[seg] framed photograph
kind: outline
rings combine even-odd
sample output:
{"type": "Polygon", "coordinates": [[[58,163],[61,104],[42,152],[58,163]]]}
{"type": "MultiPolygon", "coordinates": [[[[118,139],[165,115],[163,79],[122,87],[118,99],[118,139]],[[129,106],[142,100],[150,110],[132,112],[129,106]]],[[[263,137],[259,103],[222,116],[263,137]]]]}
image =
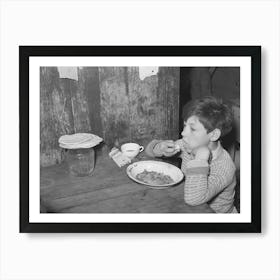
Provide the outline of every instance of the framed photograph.
{"type": "Polygon", "coordinates": [[[20,110],[20,232],[85,232],[124,233],[261,232],[261,46],[19,46],[20,110]]]}

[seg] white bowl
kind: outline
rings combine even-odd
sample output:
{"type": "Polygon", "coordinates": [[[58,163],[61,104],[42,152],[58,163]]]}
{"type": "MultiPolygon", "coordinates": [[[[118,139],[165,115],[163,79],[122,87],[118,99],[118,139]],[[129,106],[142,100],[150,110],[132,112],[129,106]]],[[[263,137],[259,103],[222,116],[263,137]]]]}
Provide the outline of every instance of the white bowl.
{"type": "Polygon", "coordinates": [[[158,189],[162,189],[179,183],[183,179],[184,175],[180,169],[173,165],[165,162],[157,161],[138,161],[128,166],[126,171],[128,176],[133,180],[138,183],[149,186],[150,187],[158,189]],[[144,171],[145,170],[149,172],[153,171],[155,172],[162,173],[165,175],[169,175],[172,179],[174,181],[173,183],[165,184],[149,184],[137,179],[136,176],[144,171]]]}

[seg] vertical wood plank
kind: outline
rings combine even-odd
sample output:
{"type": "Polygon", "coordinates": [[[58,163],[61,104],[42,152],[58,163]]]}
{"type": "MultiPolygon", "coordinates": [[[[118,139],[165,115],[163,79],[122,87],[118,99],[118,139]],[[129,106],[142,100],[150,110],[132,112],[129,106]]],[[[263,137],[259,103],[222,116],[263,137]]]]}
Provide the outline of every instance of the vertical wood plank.
{"type": "Polygon", "coordinates": [[[100,90],[99,83],[99,74],[98,67],[83,67],[81,71],[84,78],[84,91],[87,98],[88,106],[88,115],[90,123],[90,125],[92,133],[102,137],[103,133],[103,131],[101,119],[101,114],[100,116],[101,110],[100,90]]]}
{"type": "Polygon", "coordinates": [[[133,141],[138,142],[144,145],[152,138],[157,138],[161,135],[160,131],[160,126],[157,126],[157,114],[161,113],[163,110],[158,110],[157,101],[158,79],[158,75],[154,75],[147,77],[142,81],[139,77],[139,67],[128,67],[129,93],[130,99],[129,101],[131,113],[130,120],[131,124],[130,128],[133,141]]]}
{"type": "Polygon", "coordinates": [[[40,72],[40,151],[41,155],[40,160],[41,167],[59,163],[63,160],[63,154],[61,149],[58,144],[58,140],[61,135],[79,132],[91,132],[87,95],[85,91],[85,78],[81,70],[78,71],[78,81],[66,78],[60,78],[57,67],[41,67],[40,72]]]}
{"type": "Polygon", "coordinates": [[[159,67],[159,71],[158,74],[147,77],[143,80],[139,80],[139,67],[129,67],[129,87],[131,94],[132,119],[133,123],[132,127],[136,140],[141,140],[144,145],[152,139],[159,138],[169,139],[178,138],[179,95],[179,76],[180,72],[179,68],[171,67],[159,67]]]}
{"type": "Polygon", "coordinates": [[[79,67],[78,70],[78,81],[70,79],[65,79],[66,81],[69,85],[70,90],[69,95],[71,96],[72,108],[74,123],[74,131],[75,133],[84,132],[91,132],[91,128],[90,123],[89,116],[88,101],[87,96],[85,92],[85,78],[83,74],[83,72],[79,67]]]}
{"type": "Polygon", "coordinates": [[[117,141],[121,143],[129,141],[138,142],[144,145],[152,139],[157,138],[172,139],[176,139],[179,133],[178,129],[179,115],[179,81],[180,69],[175,67],[168,68],[164,67],[159,69],[159,73],[145,78],[144,80],[140,80],[139,75],[139,67],[99,67],[100,77],[101,105],[101,116],[104,133],[105,142],[111,146],[117,141]]]}
{"type": "Polygon", "coordinates": [[[40,151],[41,155],[40,160],[41,167],[61,162],[61,151],[58,146],[57,142],[60,135],[73,133],[74,124],[71,101],[65,88],[61,87],[59,75],[56,67],[41,67],[40,70],[40,151]]]}
{"type": "Polygon", "coordinates": [[[162,137],[169,139],[174,139],[172,140],[178,139],[179,133],[179,103],[180,69],[177,67],[160,67],[159,76],[159,80],[158,97],[161,102],[163,110],[163,114],[162,119],[158,119],[158,124],[162,126],[163,130],[162,131],[162,137]]]}
{"type": "Polygon", "coordinates": [[[128,90],[127,79],[125,79],[125,67],[99,67],[99,81],[100,85],[101,105],[101,119],[103,130],[103,137],[105,142],[110,148],[113,147],[116,141],[121,142],[125,142],[130,141],[130,132],[129,128],[130,126],[129,103],[128,90]]]}

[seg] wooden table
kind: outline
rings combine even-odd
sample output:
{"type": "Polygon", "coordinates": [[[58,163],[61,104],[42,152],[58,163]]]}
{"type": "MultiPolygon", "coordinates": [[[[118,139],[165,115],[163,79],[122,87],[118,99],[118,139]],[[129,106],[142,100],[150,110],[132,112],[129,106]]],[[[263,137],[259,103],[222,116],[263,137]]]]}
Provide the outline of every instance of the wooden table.
{"type": "Polygon", "coordinates": [[[40,186],[41,208],[41,212],[66,213],[211,213],[214,211],[206,204],[193,207],[184,203],[183,188],[184,182],[172,187],[161,190],[152,189],[131,180],[126,174],[126,166],[119,168],[107,154],[97,156],[95,169],[93,175],[89,177],[75,177],[69,174],[65,163],[49,167],[41,168],[41,182],[40,186]]]}

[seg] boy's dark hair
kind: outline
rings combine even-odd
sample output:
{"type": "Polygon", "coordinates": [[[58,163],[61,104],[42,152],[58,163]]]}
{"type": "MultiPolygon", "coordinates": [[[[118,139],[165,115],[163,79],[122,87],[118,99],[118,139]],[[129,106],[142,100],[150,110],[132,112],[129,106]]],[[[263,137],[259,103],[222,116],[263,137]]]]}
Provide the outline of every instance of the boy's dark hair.
{"type": "Polygon", "coordinates": [[[211,132],[216,128],[220,129],[221,133],[221,137],[224,136],[230,132],[232,128],[233,118],[233,112],[231,108],[221,100],[211,96],[207,96],[200,99],[193,100],[186,105],[183,111],[183,120],[186,121],[189,117],[194,116],[198,116],[199,120],[204,126],[207,132],[211,132]]]}

